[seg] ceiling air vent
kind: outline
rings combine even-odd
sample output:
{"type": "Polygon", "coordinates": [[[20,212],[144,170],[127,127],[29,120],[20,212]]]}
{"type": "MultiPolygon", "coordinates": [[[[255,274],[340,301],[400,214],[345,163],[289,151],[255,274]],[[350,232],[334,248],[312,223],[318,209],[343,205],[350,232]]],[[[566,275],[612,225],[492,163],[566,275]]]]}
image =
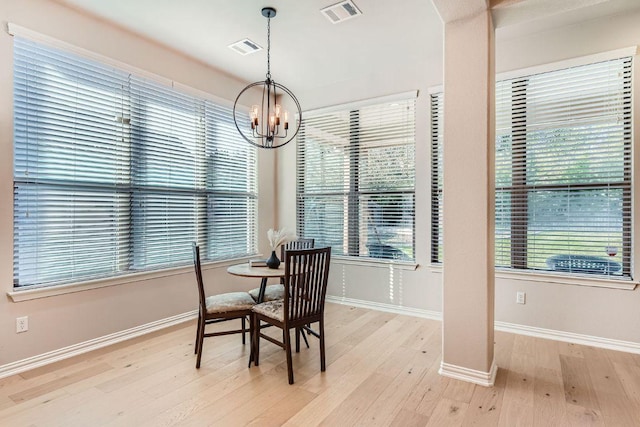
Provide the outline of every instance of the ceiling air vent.
{"type": "Polygon", "coordinates": [[[326,7],[320,11],[334,24],[340,23],[346,20],[362,15],[362,13],[354,3],[350,0],[348,0],[326,7]]]}
{"type": "Polygon", "coordinates": [[[263,48],[257,44],[249,39],[244,39],[229,45],[228,47],[240,54],[244,56],[258,51],[263,48]]]}

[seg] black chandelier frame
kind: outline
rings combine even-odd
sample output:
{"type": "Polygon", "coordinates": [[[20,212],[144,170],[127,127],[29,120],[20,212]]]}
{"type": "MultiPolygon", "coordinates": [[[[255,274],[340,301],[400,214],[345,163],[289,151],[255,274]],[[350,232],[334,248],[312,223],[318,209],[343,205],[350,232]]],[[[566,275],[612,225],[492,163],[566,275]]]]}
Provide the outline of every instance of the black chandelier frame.
{"type": "Polygon", "coordinates": [[[241,136],[249,143],[259,148],[272,149],[284,146],[296,137],[300,129],[302,121],[302,113],[300,103],[291,90],[285,86],[272,80],[270,70],[270,19],[276,16],[276,10],[271,7],[266,7],[261,10],[262,15],[267,18],[267,71],[265,80],[252,83],[243,88],[236,98],[233,107],[233,117],[236,128],[241,136]],[[238,122],[245,122],[245,117],[238,117],[238,103],[245,92],[262,87],[261,118],[260,122],[254,122],[253,116],[247,128],[244,132],[238,122]],[[269,123],[269,113],[277,104],[278,90],[281,96],[287,95],[293,103],[297,110],[296,117],[291,117],[296,124],[294,133],[289,133],[289,123],[285,121],[283,128],[285,134],[281,134],[281,123],[280,117],[274,117],[274,123],[269,123]],[[251,133],[247,132],[250,126],[251,133]]]}

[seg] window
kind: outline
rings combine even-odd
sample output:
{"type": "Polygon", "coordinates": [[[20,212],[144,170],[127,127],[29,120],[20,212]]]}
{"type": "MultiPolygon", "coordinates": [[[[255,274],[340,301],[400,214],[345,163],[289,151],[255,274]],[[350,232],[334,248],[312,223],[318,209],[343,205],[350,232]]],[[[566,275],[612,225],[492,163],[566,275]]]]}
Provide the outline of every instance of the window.
{"type": "Polygon", "coordinates": [[[331,246],[335,254],[376,258],[414,260],[415,160],[415,97],[408,99],[405,95],[401,99],[350,108],[344,108],[306,113],[298,138],[297,205],[299,235],[316,238],[316,245],[331,246]]]}
{"type": "Polygon", "coordinates": [[[177,91],[120,70],[15,36],[14,43],[14,287],[47,286],[185,264],[191,261],[191,241],[199,241],[206,259],[222,259],[253,254],[256,250],[257,186],[256,150],[240,140],[234,129],[231,109],[177,91]]]}
{"type": "MultiPolygon", "coordinates": [[[[495,194],[496,266],[515,269],[546,270],[629,278],[631,269],[631,58],[618,59],[502,81],[496,83],[496,190],[495,194]]],[[[442,230],[440,213],[442,205],[441,145],[442,93],[432,95],[432,232],[432,262],[440,262],[442,258],[441,241],[442,230]]]]}

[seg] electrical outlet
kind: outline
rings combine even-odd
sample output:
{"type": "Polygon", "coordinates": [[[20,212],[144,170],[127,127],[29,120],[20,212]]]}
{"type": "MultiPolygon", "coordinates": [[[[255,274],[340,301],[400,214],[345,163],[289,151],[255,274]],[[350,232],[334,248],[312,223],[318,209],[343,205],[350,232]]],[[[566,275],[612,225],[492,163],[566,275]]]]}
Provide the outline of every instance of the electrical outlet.
{"type": "Polygon", "coordinates": [[[519,304],[525,304],[526,302],[526,293],[524,292],[518,291],[516,295],[516,303],[519,304]]]}
{"type": "Polygon", "coordinates": [[[28,332],[28,316],[22,316],[24,317],[20,317],[16,318],[16,333],[28,332]]]}

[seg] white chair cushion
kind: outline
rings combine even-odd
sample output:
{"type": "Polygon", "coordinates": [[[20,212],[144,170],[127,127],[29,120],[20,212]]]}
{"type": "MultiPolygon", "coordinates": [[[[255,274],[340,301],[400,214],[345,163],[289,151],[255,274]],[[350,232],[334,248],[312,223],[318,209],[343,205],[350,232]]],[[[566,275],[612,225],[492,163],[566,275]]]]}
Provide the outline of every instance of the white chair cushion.
{"type": "Polygon", "coordinates": [[[284,300],[275,300],[253,305],[252,311],[263,315],[270,318],[281,321],[284,321],[284,300]]]}
{"type": "Polygon", "coordinates": [[[243,310],[250,310],[255,304],[255,302],[251,296],[246,292],[230,292],[232,293],[227,293],[209,296],[206,299],[206,305],[207,313],[212,314],[243,310]]]}
{"type": "MultiPolygon", "coordinates": [[[[282,300],[284,297],[284,285],[280,284],[270,285],[266,286],[265,291],[263,302],[273,301],[274,300],[282,300]]],[[[259,287],[249,291],[249,293],[254,300],[258,302],[259,293],[260,289],[259,287]]]]}

